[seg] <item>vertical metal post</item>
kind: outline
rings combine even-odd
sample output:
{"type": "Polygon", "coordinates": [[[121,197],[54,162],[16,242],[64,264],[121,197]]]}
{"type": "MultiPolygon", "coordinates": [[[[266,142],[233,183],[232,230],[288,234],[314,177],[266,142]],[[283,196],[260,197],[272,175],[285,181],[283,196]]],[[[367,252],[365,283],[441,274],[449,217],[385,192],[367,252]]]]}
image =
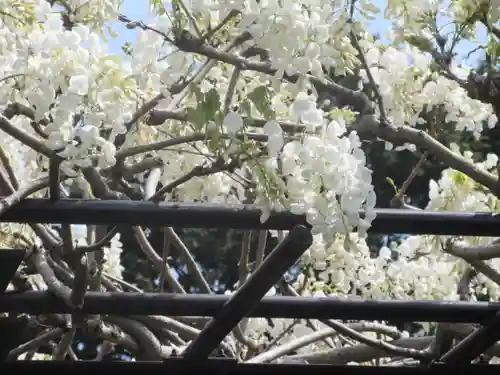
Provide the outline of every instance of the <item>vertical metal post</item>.
{"type": "Polygon", "coordinates": [[[24,259],[26,255],[25,250],[4,248],[0,250],[0,293],[5,291],[9,283],[12,279],[16,272],[19,266],[24,259]]]}
{"type": "Polygon", "coordinates": [[[488,323],[482,326],[462,340],[458,344],[439,359],[439,362],[443,362],[451,364],[458,364],[463,365],[468,364],[496,343],[500,338],[500,313],[497,313],[495,317],[488,323]]]}
{"type": "Polygon", "coordinates": [[[295,264],[300,257],[312,243],[312,236],[309,229],[304,226],[300,225],[292,228],[288,235],[281,243],[276,246],[262,264],[232,296],[210,322],[190,344],[183,353],[183,358],[191,360],[202,360],[207,358],[238,323],[242,319],[257,305],[262,298],[279,280],[286,271],[295,264]]]}

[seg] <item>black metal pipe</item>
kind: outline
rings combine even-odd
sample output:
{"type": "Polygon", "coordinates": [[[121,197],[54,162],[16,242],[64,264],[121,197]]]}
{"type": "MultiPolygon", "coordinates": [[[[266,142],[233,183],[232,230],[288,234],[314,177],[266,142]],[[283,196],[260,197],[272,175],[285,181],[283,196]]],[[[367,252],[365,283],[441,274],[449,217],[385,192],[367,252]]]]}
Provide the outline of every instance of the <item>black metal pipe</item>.
{"type": "MultiPolygon", "coordinates": [[[[247,205],[228,205],[176,203],[156,203],[145,201],[68,200],[62,199],[52,203],[47,199],[25,199],[0,216],[0,222],[39,223],[62,223],[103,225],[110,224],[123,224],[149,226],[165,225],[178,227],[205,228],[221,227],[239,229],[265,229],[288,230],[297,225],[308,225],[303,215],[295,215],[288,212],[273,213],[265,223],[260,222],[261,213],[257,208],[247,205]]],[[[377,216],[369,231],[373,233],[395,233],[418,234],[496,236],[500,225],[500,216],[492,213],[440,212],[393,209],[376,209],[377,216]]]]}
{"type": "Polygon", "coordinates": [[[212,359],[195,363],[176,359],[168,359],[163,363],[153,362],[83,361],[23,361],[7,362],[0,364],[0,373],[17,375],[43,373],[70,373],[74,371],[85,373],[134,373],[144,375],[157,375],[162,373],[200,375],[212,374],[223,375],[318,375],[331,374],[354,375],[441,375],[452,372],[487,375],[497,375],[500,370],[500,366],[492,365],[473,365],[460,367],[440,364],[432,368],[409,366],[345,366],[311,365],[265,364],[249,364],[239,363],[226,365],[218,360],[212,359]]]}
{"type": "MultiPolygon", "coordinates": [[[[408,321],[429,322],[478,323],[484,324],[491,320],[500,309],[500,303],[453,301],[439,301],[367,300],[342,300],[326,297],[294,297],[278,296],[276,297],[264,297],[258,305],[248,315],[252,317],[273,317],[309,319],[372,320],[388,320],[400,322],[408,321]]],[[[230,297],[223,295],[207,295],[191,294],[187,295],[147,293],[97,292],[87,292],[82,310],[86,314],[141,315],[193,316],[215,316],[230,297]]],[[[71,313],[72,309],[61,300],[47,292],[29,291],[31,292],[0,294],[0,312],[30,313],[35,314],[60,313],[71,313]]]]}
{"type": "Polygon", "coordinates": [[[272,251],[260,266],[233,295],[209,323],[183,352],[184,359],[199,361],[207,358],[210,354],[231,331],[259,302],[262,298],[280,279],[287,270],[294,265],[303,253],[311,246],[313,238],[309,229],[303,226],[295,226],[284,239],[272,251]]]}
{"type": "Polygon", "coordinates": [[[0,248],[0,293],[6,290],[9,283],[13,278],[19,266],[24,259],[26,255],[26,251],[20,249],[0,248]]]}
{"type": "Polygon", "coordinates": [[[486,351],[500,339],[500,313],[496,313],[498,314],[489,322],[476,330],[461,341],[454,347],[440,358],[438,362],[442,362],[457,365],[464,365],[469,364],[480,355],[486,351]]]}

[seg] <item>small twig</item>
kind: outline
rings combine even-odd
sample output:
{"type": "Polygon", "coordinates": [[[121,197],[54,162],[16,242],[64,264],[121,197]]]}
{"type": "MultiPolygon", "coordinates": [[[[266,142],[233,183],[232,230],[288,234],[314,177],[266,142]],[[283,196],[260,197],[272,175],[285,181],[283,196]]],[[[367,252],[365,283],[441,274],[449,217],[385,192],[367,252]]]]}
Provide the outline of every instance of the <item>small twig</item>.
{"type": "Polygon", "coordinates": [[[201,39],[204,41],[208,41],[219,31],[227,24],[236,16],[239,14],[239,11],[232,9],[228,14],[215,28],[211,29],[204,34],[201,39]]]}
{"type": "MultiPolygon", "coordinates": [[[[147,157],[140,161],[136,163],[132,164],[127,164],[123,163],[123,167],[122,167],[121,171],[124,177],[133,176],[150,170],[157,169],[161,169],[164,165],[164,161],[159,157],[153,156],[155,157],[147,157]]],[[[120,181],[120,185],[124,186],[123,179],[120,181]]]]}
{"type": "MultiPolygon", "coordinates": [[[[162,125],[165,121],[169,120],[182,121],[188,121],[188,117],[186,109],[180,109],[175,111],[163,110],[153,110],[149,115],[145,122],[150,126],[157,126],[162,125]]],[[[306,126],[291,122],[283,121],[277,121],[277,122],[285,133],[293,134],[298,133],[304,132],[306,130],[306,126]]],[[[242,116],[244,122],[249,124],[250,126],[258,128],[262,128],[266,124],[268,120],[242,116]]],[[[118,150],[117,154],[120,155],[119,152],[118,150]]]]}
{"type": "Polygon", "coordinates": [[[354,47],[358,53],[358,57],[360,60],[364,70],[365,70],[377,100],[381,120],[385,122],[387,121],[387,117],[384,104],[383,99],[378,86],[374,78],[368,65],[362,49],[358,42],[357,37],[354,32],[351,31],[350,36],[351,34],[351,42],[354,47]]]}
{"type": "MultiPolygon", "coordinates": [[[[281,292],[285,294],[285,295],[298,296],[300,295],[296,290],[285,281],[283,277],[282,277],[278,284],[281,290],[281,292]]],[[[306,322],[306,326],[313,330],[313,331],[317,331],[317,327],[315,326],[311,320],[307,319],[306,322]]],[[[331,348],[332,348],[336,347],[330,338],[325,338],[324,337],[323,342],[331,348]]],[[[306,283],[302,286],[305,288],[306,283]]],[[[321,319],[320,322],[324,322],[321,319]]]]}
{"type": "Polygon", "coordinates": [[[10,351],[6,359],[14,359],[23,353],[37,348],[53,340],[56,340],[64,334],[64,328],[55,328],[38,336],[27,342],[10,351]]]}
{"type": "MultiPolygon", "coordinates": [[[[367,362],[377,358],[383,358],[388,356],[386,351],[377,347],[363,344],[360,344],[355,346],[348,346],[344,347],[318,351],[312,353],[308,353],[288,356],[287,359],[300,360],[305,360],[311,364],[327,364],[345,365],[350,362],[359,362],[357,363],[367,362]]],[[[422,337],[402,338],[390,342],[392,345],[404,348],[411,348],[415,350],[422,350],[426,348],[430,342],[432,338],[431,336],[426,336],[422,337]]]]}
{"type": "Polygon", "coordinates": [[[115,346],[112,342],[108,341],[104,341],[101,346],[99,351],[94,359],[94,361],[101,361],[108,355],[114,351],[115,346]]]}
{"type": "MultiPolygon", "coordinates": [[[[151,143],[149,144],[141,145],[123,149],[117,152],[115,156],[117,160],[122,160],[127,157],[168,148],[173,146],[195,142],[202,141],[206,141],[211,139],[210,134],[204,133],[196,133],[191,135],[178,137],[151,143]]],[[[266,135],[262,134],[246,133],[248,134],[237,134],[236,138],[253,140],[263,142],[267,142],[268,138],[266,135]]],[[[228,134],[219,134],[216,136],[222,139],[231,139],[235,137],[228,134]]],[[[158,162],[156,161],[153,162],[149,161],[146,169],[157,166],[158,162]]],[[[140,172],[139,167],[135,165],[134,169],[134,173],[140,172]]],[[[141,169],[144,169],[141,164],[141,169]]]]}
{"type": "Polygon", "coordinates": [[[483,274],[498,285],[500,285],[500,273],[491,266],[484,261],[479,261],[469,260],[465,259],[475,270],[483,274]]]}
{"type": "Polygon", "coordinates": [[[145,191],[144,196],[146,200],[148,199],[155,194],[157,186],[159,182],[162,172],[163,171],[159,168],[155,168],[150,171],[150,172],[146,180],[144,191],[145,191]]]}
{"type": "Polygon", "coordinates": [[[161,316],[155,316],[134,316],[133,318],[140,321],[154,329],[166,330],[174,332],[178,334],[182,337],[188,340],[192,340],[199,334],[200,330],[189,325],[180,322],[176,320],[169,317],[161,316]]]}
{"type": "MultiPolygon", "coordinates": [[[[29,226],[38,237],[41,241],[43,245],[46,249],[50,251],[61,252],[60,240],[55,233],[44,225],[40,224],[30,224],[29,226]]],[[[3,183],[4,187],[14,195],[14,190],[12,186],[6,178],[0,169],[0,183],[3,183]]]]}
{"type": "Polygon", "coordinates": [[[233,169],[242,162],[236,159],[235,159],[227,163],[217,163],[217,162],[210,166],[206,167],[201,166],[197,166],[187,173],[169,184],[164,186],[155,193],[149,200],[155,202],[159,202],[163,197],[165,195],[173,191],[177,187],[190,180],[195,177],[201,177],[206,176],[220,172],[233,169]]]}
{"type": "Polygon", "coordinates": [[[281,345],[274,349],[265,352],[250,359],[245,363],[261,363],[270,362],[291,352],[311,344],[315,342],[329,337],[337,334],[336,330],[330,329],[325,329],[320,331],[314,332],[300,337],[285,344],[281,345]]]}
{"type": "MultiPolygon", "coordinates": [[[[166,228],[162,228],[163,232],[163,238],[162,259],[163,264],[167,264],[169,255],[171,248],[171,243],[169,234],[167,232],[166,228]]],[[[167,268],[165,267],[161,269],[161,270],[159,278],[159,289],[161,294],[164,290],[164,286],[166,277],[166,274],[167,268]]]]}
{"type": "Polygon", "coordinates": [[[87,257],[82,254],[73,254],[71,255],[77,259],[73,262],[74,268],[73,266],[75,276],[72,289],[71,300],[74,306],[80,309],[83,307],[84,301],[84,297],[89,283],[88,264],[87,257]]]}
{"type": "Polygon", "coordinates": [[[15,191],[19,188],[19,184],[15,173],[13,169],[9,159],[4,150],[2,146],[0,146],[0,160],[9,178],[11,184],[15,191]]]}
{"type": "Polygon", "coordinates": [[[75,248],[75,252],[80,253],[85,253],[90,252],[97,251],[102,249],[102,247],[108,246],[110,242],[115,236],[118,232],[118,231],[117,227],[114,227],[106,233],[106,235],[94,243],[87,246],[83,246],[77,247],[75,248]]]}
{"type": "Polygon", "coordinates": [[[266,230],[263,230],[259,231],[258,241],[255,258],[255,263],[254,263],[252,271],[255,272],[255,271],[262,263],[264,259],[267,242],[268,231],[266,230]]]}
{"type": "Polygon", "coordinates": [[[71,225],[69,224],[63,224],[62,223],[60,232],[61,234],[63,245],[62,243],[63,252],[66,254],[72,254],[74,250],[73,245],[73,241],[71,229],[71,225]]]}
{"type": "Polygon", "coordinates": [[[49,265],[53,270],[55,274],[64,284],[70,288],[72,288],[74,281],[74,276],[72,270],[64,263],[60,259],[56,260],[49,255],[46,255],[46,258],[49,265]]]}
{"type": "Polygon", "coordinates": [[[44,281],[47,286],[49,292],[62,299],[70,306],[73,307],[71,301],[72,290],[58,280],[53,271],[48,263],[43,250],[39,249],[35,247],[31,258],[34,264],[37,271],[42,277],[44,281]]]}
{"type": "Polygon", "coordinates": [[[71,346],[68,349],[68,350],[67,354],[71,361],[79,361],[79,359],[71,346]]]}
{"type": "Polygon", "coordinates": [[[224,107],[223,111],[224,115],[228,114],[231,108],[231,104],[235,93],[237,83],[240,76],[241,71],[238,67],[234,67],[231,76],[226,94],[224,101],[224,107]]]}
{"type": "Polygon", "coordinates": [[[185,294],[185,290],[175,277],[174,277],[168,264],[169,263],[163,263],[162,259],[158,255],[149,242],[142,228],[138,227],[134,227],[133,229],[135,237],[141,249],[149,260],[154,264],[155,268],[160,271],[165,268],[165,278],[169,285],[176,293],[180,293],[185,294]]]}
{"type": "MultiPolygon", "coordinates": [[[[240,253],[240,258],[238,264],[238,276],[239,280],[238,285],[240,287],[245,284],[250,274],[249,260],[249,256],[251,249],[253,230],[248,230],[243,233],[243,236],[240,253]]],[[[237,324],[233,330],[233,333],[238,341],[244,344],[248,347],[252,349],[256,349],[258,344],[245,339],[245,332],[248,320],[244,318],[237,324]]]]}
{"type": "Polygon", "coordinates": [[[116,283],[125,288],[129,289],[129,290],[134,292],[143,293],[143,290],[142,290],[136,286],[127,282],[124,280],[120,279],[108,274],[105,272],[103,272],[103,277],[106,279],[108,279],[116,283]]]}
{"type": "Polygon", "coordinates": [[[92,193],[97,197],[101,199],[116,200],[125,199],[124,195],[111,189],[106,183],[96,168],[89,167],[82,170],[82,173],[84,177],[89,184],[92,190],[92,193]]]}
{"type": "Polygon", "coordinates": [[[115,325],[136,339],[140,347],[140,351],[138,354],[140,359],[157,361],[162,359],[162,347],[160,342],[156,336],[143,324],[128,318],[113,316],[108,316],[106,320],[115,325]]]}
{"type": "Polygon", "coordinates": [[[283,330],[278,334],[270,341],[266,347],[266,353],[280,342],[280,340],[293,330],[293,329],[296,325],[300,323],[301,319],[295,319],[287,328],[283,330]]]}
{"type": "Polygon", "coordinates": [[[16,74],[11,74],[4,77],[0,79],[0,83],[4,82],[10,79],[22,76],[26,76],[25,75],[24,73],[18,73],[16,74]]]}
{"type": "Polygon", "coordinates": [[[339,333],[355,340],[363,344],[379,348],[385,351],[389,354],[400,356],[410,357],[419,359],[428,358],[429,354],[425,351],[409,348],[398,347],[398,346],[388,343],[382,340],[373,339],[366,336],[358,332],[339,322],[335,321],[323,321],[323,323],[330,327],[339,333]]]}
{"type": "Polygon", "coordinates": [[[460,297],[460,300],[466,301],[470,301],[471,295],[470,285],[473,279],[477,276],[477,272],[474,268],[470,267],[468,267],[462,276],[457,286],[457,291],[460,297]]]}
{"type": "Polygon", "coordinates": [[[189,250],[185,244],[171,227],[164,228],[165,234],[168,238],[170,244],[177,248],[180,252],[181,257],[186,264],[188,270],[195,279],[197,284],[200,289],[200,293],[205,293],[209,294],[212,293],[211,289],[207,281],[203,276],[202,272],[199,268],[194,258],[189,250]]]}
{"type": "Polygon", "coordinates": [[[247,279],[249,275],[250,271],[248,263],[249,259],[249,255],[251,248],[252,234],[254,233],[250,230],[244,231],[242,242],[240,254],[240,258],[238,264],[239,286],[243,285],[247,279]]]}
{"type": "Polygon", "coordinates": [[[126,16],[122,14],[118,16],[118,21],[125,23],[126,23],[126,27],[129,29],[133,29],[137,27],[138,27],[146,31],[147,30],[151,31],[157,34],[162,36],[165,40],[173,44],[173,40],[165,33],[155,28],[151,27],[140,21],[134,21],[130,19],[126,16]]]}
{"type": "Polygon", "coordinates": [[[186,6],[182,0],[177,0],[178,3],[186,15],[196,34],[200,39],[203,35],[196,21],[196,20],[189,9],[186,6]]]}
{"type": "Polygon", "coordinates": [[[56,360],[64,360],[69,350],[76,333],[76,327],[74,326],[70,328],[68,332],[64,334],[57,348],[54,358],[56,360]]]}
{"type": "Polygon", "coordinates": [[[51,159],[50,161],[49,170],[50,198],[51,201],[55,201],[59,199],[61,194],[60,189],[60,178],[61,180],[60,171],[60,161],[56,159],[51,159]]]}
{"type": "Polygon", "coordinates": [[[404,203],[402,200],[407,190],[413,181],[418,174],[423,165],[427,159],[429,153],[426,150],[421,156],[417,163],[412,169],[409,175],[403,183],[401,187],[395,196],[391,199],[390,204],[391,207],[395,207],[399,204],[404,203]]]}

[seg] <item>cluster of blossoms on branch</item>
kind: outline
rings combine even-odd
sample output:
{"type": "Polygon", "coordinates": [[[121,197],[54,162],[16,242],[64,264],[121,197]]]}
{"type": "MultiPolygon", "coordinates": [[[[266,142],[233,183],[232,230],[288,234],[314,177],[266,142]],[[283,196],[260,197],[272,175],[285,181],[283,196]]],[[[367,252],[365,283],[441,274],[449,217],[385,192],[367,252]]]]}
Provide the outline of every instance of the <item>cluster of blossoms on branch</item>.
{"type": "MultiPolygon", "coordinates": [[[[121,199],[139,183],[143,199],[257,204],[265,222],[271,211],[287,210],[306,216],[314,235],[314,243],[301,260],[301,270],[293,288],[304,294],[356,298],[459,299],[458,283],[470,265],[465,257],[450,249],[451,237],[411,236],[390,241],[374,256],[366,240],[376,202],[371,170],[362,145],[367,138],[383,141],[395,152],[414,152],[426,149],[448,165],[438,181],[430,180],[428,210],[497,211],[499,206],[496,192],[498,157],[492,154],[479,163],[457,145],[442,145],[435,137],[441,125],[452,124],[454,132],[479,138],[484,129],[495,127],[499,110],[488,96],[470,86],[474,71],[453,54],[459,39],[473,40],[480,26],[488,31],[483,48],[494,63],[499,58],[499,1],[389,1],[383,13],[369,0],[235,0],[149,1],[153,17],[148,24],[120,13],[121,0],[0,0],[0,132],[1,160],[13,190],[27,188],[32,182],[45,178],[51,162],[58,161],[67,188],[88,198],[121,199]],[[117,21],[136,31],[136,40],[120,53],[111,53],[108,47],[117,21]],[[384,39],[374,38],[369,29],[369,21],[383,15],[393,24],[384,39]],[[439,24],[443,19],[456,25],[449,41],[442,41],[439,24]],[[331,77],[359,76],[354,88],[347,88],[331,77]]],[[[0,234],[3,243],[13,243],[23,237],[44,246],[55,234],[45,232],[45,240],[33,241],[41,233],[29,226],[2,224],[0,234]]],[[[120,234],[116,234],[104,248],[104,272],[114,280],[122,277],[120,234]]],[[[471,299],[482,295],[495,300],[500,296],[500,285],[483,271],[470,286],[471,299]]],[[[264,320],[248,320],[247,334],[257,341],[270,331],[273,337],[295,323],[277,319],[271,329],[264,320]]],[[[91,246],[86,228],[71,230],[75,247],[91,246]]],[[[281,338],[283,344],[320,326],[301,325],[281,338]]],[[[460,240],[461,247],[488,245],[493,239],[469,238],[460,240]]],[[[162,260],[145,244],[147,257],[163,270],[162,260]]],[[[47,185],[26,195],[45,196],[47,185]]],[[[486,265],[494,270],[500,263],[493,256],[486,265]]],[[[303,347],[305,351],[330,345],[321,343],[303,347]]],[[[140,228],[136,232],[144,245],[148,240],[140,228]]],[[[363,329],[378,333],[380,326],[363,329]]],[[[177,291],[183,287],[170,278],[177,291]]]]}

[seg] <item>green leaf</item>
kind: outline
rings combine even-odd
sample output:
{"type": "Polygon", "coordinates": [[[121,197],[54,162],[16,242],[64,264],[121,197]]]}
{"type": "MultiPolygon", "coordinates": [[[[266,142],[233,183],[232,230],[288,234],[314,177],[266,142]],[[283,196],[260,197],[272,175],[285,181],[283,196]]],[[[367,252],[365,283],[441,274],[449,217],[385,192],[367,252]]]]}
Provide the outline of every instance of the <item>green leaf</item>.
{"type": "Polygon", "coordinates": [[[398,191],[398,189],[393,179],[389,177],[386,177],[386,181],[394,188],[396,194],[398,191]]]}
{"type": "Polygon", "coordinates": [[[269,88],[266,86],[259,86],[251,92],[247,96],[254,104],[258,112],[259,112],[267,119],[275,119],[275,113],[271,107],[271,94],[269,88]]]}
{"type": "Polygon", "coordinates": [[[201,90],[199,86],[191,84],[190,87],[191,92],[193,93],[198,103],[198,104],[204,102],[205,98],[205,95],[201,90]]]}
{"type": "Polygon", "coordinates": [[[203,128],[207,121],[202,106],[198,106],[197,108],[188,107],[187,110],[187,117],[188,121],[192,123],[195,126],[196,130],[201,131],[203,128]]]}
{"type": "Polygon", "coordinates": [[[252,104],[249,100],[245,99],[240,103],[241,112],[242,111],[246,116],[251,117],[252,115],[252,104]]]}
{"type": "Polygon", "coordinates": [[[367,20],[373,20],[377,18],[370,12],[366,11],[362,9],[357,10],[359,11],[360,15],[364,17],[367,20]]]}
{"type": "Polygon", "coordinates": [[[452,179],[455,184],[460,186],[465,184],[468,182],[469,178],[467,175],[459,171],[455,171],[453,174],[452,179]]]}
{"type": "Polygon", "coordinates": [[[497,63],[497,60],[500,56],[500,43],[494,37],[490,36],[488,42],[486,46],[486,51],[490,57],[493,67],[495,67],[497,63]]]}
{"type": "Polygon", "coordinates": [[[133,48],[131,43],[129,42],[125,42],[121,47],[123,52],[127,55],[131,56],[133,52],[133,48]]]}
{"type": "Polygon", "coordinates": [[[433,48],[432,44],[427,38],[414,35],[410,35],[410,36],[405,37],[405,41],[414,46],[420,49],[421,51],[426,52],[430,52],[434,49],[433,48]]]}
{"type": "Polygon", "coordinates": [[[214,117],[214,121],[218,126],[222,126],[224,118],[224,113],[221,111],[217,111],[217,112],[214,117]]]}
{"type": "Polygon", "coordinates": [[[220,133],[218,132],[214,133],[216,134],[212,134],[212,135],[208,141],[207,144],[208,149],[212,152],[218,152],[216,151],[220,150],[220,133]]]}
{"type": "Polygon", "coordinates": [[[217,90],[216,89],[212,89],[208,91],[209,92],[205,95],[204,108],[205,112],[208,119],[210,120],[214,120],[215,118],[216,112],[220,110],[221,104],[220,100],[220,96],[217,90]]]}
{"type": "Polygon", "coordinates": [[[154,9],[158,9],[162,4],[162,0],[150,0],[150,4],[154,9]]]}
{"type": "Polygon", "coordinates": [[[362,1],[361,4],[361,9],[364,9],[362,10],[375,14],[381,13],[380,12],[379,8],[369,1],[362,1]]]}

